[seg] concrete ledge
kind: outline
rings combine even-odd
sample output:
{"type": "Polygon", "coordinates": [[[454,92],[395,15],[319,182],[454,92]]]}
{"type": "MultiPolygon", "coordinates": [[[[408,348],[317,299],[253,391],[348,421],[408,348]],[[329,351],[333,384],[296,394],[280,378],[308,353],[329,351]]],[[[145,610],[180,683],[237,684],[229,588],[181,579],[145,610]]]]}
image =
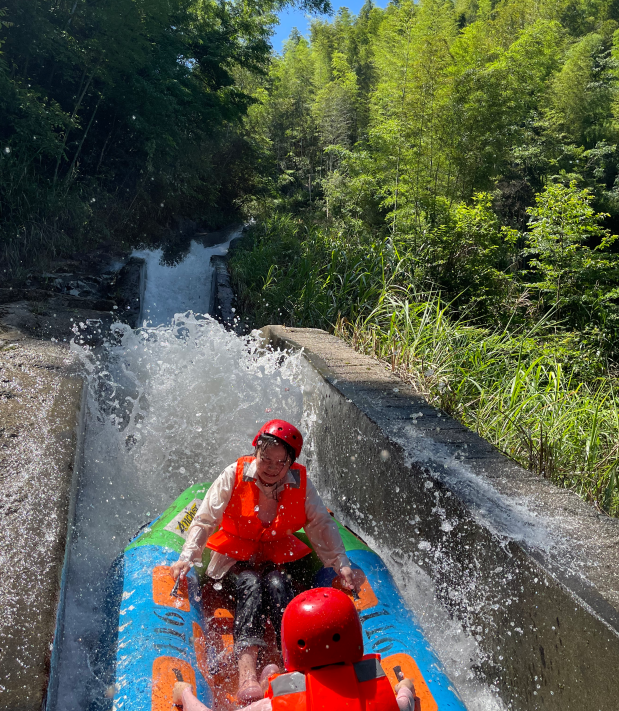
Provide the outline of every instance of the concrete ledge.
{"type": "Polygon", "coordinates": [[[113,294],[119,309],[117,317],[127,323],[132,329],[141,325],[141,321],[146,280],[146,260],[136,257],[130,257],[116,275],[113,294]]]}
{"type": "Polygon", "coordinates": [[[317,413],[310,440],[312,472],[317,485],[337,515],[359,533],[395,551],[402,561],[421,566],[432,578],[438,598],[476,639],[487,658],[480,671],[498,690],[510,709],[526,711],[616,711],[619,706],[619,541],[619,520],[606,518],[569,491],[562,490],[518,466],[481,438],[436,408],[373,359],[356,352],[339,339],[320,330],[268,326],[262,329],[264,340],[274,348],[301,350],[318,375],[313,392],[307,392],[307,406],[317,413]]]}
{"type": "Polygon", "coordinates": [[[83,385],[75,360],[67,348],[51,343],[25,338],[20,332],[4,330],[0,335],[0,509],[2,521],[0,528],[0,661],[0,708],[15,711],[40,711],[45,700],[54,638],[71,498],[83,385]]]}
{"type": "Polygon", "coordinates": [[[212,256],[211,263],[213,270],[211,285],[211,290],[209,314],[222,323],[227,329],[234,330],[235,322],[235,312],[234,308],[235,300],[235,296],[231,284],[227,264],[227,256],[212,256]]]}

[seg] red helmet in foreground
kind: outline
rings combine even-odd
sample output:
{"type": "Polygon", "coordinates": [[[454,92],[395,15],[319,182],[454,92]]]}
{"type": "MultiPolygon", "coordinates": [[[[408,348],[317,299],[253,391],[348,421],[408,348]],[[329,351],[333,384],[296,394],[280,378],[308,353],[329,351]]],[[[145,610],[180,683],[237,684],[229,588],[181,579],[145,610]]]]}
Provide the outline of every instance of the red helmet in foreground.
{"type": "Polygon", "coordinates": [[[308,672],[311,668],[344,662],[353,663],[361,660],[363,653],[362,629],[358,614],[351,598],[342,591],[332,588],[316,588],[300,594],[291,601],[284,613],[282,623],[282,649],[284,664],[287,671],[308,672]]]}
{"type": "Polygon", "coordinates": [[[261,434],[268,434],[278,438],[285,442],[294,449],[296,457],[300,455],[303,443],[303,438],[300,431],[291,424],[283,420],[276,419],[268,422],[262,426],[252,443],[252,446],[256,446],[261,434]]]}

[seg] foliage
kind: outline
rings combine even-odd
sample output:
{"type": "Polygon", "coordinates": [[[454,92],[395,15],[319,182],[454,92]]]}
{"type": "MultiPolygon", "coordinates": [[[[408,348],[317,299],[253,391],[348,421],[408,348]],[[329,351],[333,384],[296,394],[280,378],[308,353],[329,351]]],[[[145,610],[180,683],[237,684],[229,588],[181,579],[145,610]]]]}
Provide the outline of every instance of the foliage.
{"type": "Polygon", "coordinates": [[[385,283],[395,282],[398,276],[396,255],[381,241],[351,243],[312,226],[306,226],[289,214],[278,212],[250,230],[249,236],[231,258],[231,269],[236,293],[242,312],[250,314],[256,323],[302,323],[308,326],[328,327],[343,313],[350,315],[360,313],[374,304],[382,292],[385,283]]]}
{"type": "MultiPolygon", "coordinates": [[[[411,286],[413,261],[402,255],[389,238],[383,241],[344,241],[334,233],[305,223],[289,214],[279,213],[266,218],[251,229],[248,239],[233,255],[230,265],[242,317],[257,324],[278,323],[328,328],[350,341],[355,348],[375,356],[431,400],[468,425],[519,462],[560,485],[572,488],[610,514],[619,514],[619,488],[616,481],[619,462],[619,403],[616,397],[617,381],[607,373],[604,361],[574,334],[555,332],[556,323],[543,316],[538,322],[516,329],[481,326],[463,317],[453,318],[450,304],[443,302],[436,292],[421,292],[411,286]]],[[[488,196],[480,196],[474,209],[461,217],[462,229],[487,231],[488,196]]]]}
{"type": "Polygon", "coordinates": [[[569,360],[581,355],[570,338],[551,338],[543,335],[546,324],[539,323],[529,330],[516,333],[479,327],[449,317],[448,305],[432,295],[386,291],[370,315],[352,323],[340,321],[336,332],[351,341],[360,350],[378,357],[431,401],[451,414],[526,467],[562,486],[572,488],[584,498],[612,515],[619,515],[619,489],[617,485],[619,404],[615,394],[617,381],[604,374],[584,379],[574,372],[569,360]]]}
{"type": "Polygon", "coordinates": [[[530,290],[537,294],[542,310],[552,309],[554,315],[570,327],[612,341],[606,345],[606,350],[611,350],[619,332],[619,314],[617,307],[619,275],[617,261],[606,251],[617,238],[599,224],[606,215],[596,213],[590,204],[591,194],[588,189],[579,190],[574,182],[568,188],[559,184],[550,185],[536,197],[536,206],[528,209],[531,220],[524,254],[532,257],[529,262],[535,282],[530,285],[530,290]],[[593,249],[588,244],[596,244],[593,249]]]}
{"type": "MultiPolygon", "coordinates": [[[[235,202],[247,192],[254,192],[252,156],[259,165],[261,156],[255,144],[243,134],[241,121],[253,99],[235,83],[236,68],[263,76],[270,60],[269,31],[275,20],[273,11],[285,5],[284,0],[258,0],[252,3],[218,2],[211,0],[109,0],[5,0],[0,23],[0,260],[5,274],[19,274],[41,255],[69,249],[85,249],[95,240],[123,238],[134,243],[171,225],[176,216],[216,223],[234,210],[235,202]]],[[[329,9],[325,0],[305,0],[299,4],[310,9],[329,9]]]]}
{"type": "Polygon", "coordinates": [[[294,193],[297,206],[318,202],[328,219],[357,234],[365,230],[395,235],[418,234],[450,224],[457,203],[469,204],[476,193],[498,191],[510,214],[498,215],[505,226],[523,229],[533,194],[552,181],[590,187],[597,207],[608,213],[608,226],[619,224],[617,128],[618,87],[617,30],[619,16],[614,5],[588,0],[579,3],[483,1],[461,7],[445,0],[400,1],[382,10],[367,2],[356,18],[343,8],[332,23],[314,21],[310,41],[293,34],[281,57],[276,57],[264,88],[256,94],[263,117],[262,133],[272,141],[277,157],[276,176],[288,196],[294,193]],[[363,204],[362,213],[348,210],[351,200],[363,204]],[[362,196],[348,186],[348,175],[354,178],[362,196]]]}
{"type": "Polygon", "coordinates": [[[231,264],[243,315],[256,323],[275,322],[322,327],[337,332],[365,352],[375,355],[432,399],[529,468],[575,490],[607,512],[619,516],[616,377],[619,354],[619,275],[614,232],[619,229],[619,15],[616,3],[593,0],[457,0],[397,0],[382,10],[367,3],[357,17],[342,9],[332,23],[314,22],[309,40],[293,35],[257,93],[249,115],[261,116],[260,136],[276,149],[273,182],[281,187],[268,202],[253,207],[257,222],[246,247],[235,254],[231,264]]]}

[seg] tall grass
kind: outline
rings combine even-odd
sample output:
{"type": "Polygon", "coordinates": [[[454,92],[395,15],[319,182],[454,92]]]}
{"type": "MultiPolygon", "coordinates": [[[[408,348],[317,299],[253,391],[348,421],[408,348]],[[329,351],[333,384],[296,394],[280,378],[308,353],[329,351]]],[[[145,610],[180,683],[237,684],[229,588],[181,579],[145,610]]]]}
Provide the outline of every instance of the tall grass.
{"type": "Polygon", "coordinates": [[[563,486],[572,488],[584,498],[614,516],[619,513],[617,470],[619,462],[619,412],[614,379],[606,375],[586,381],[567,371],[561,357],[561,345],[555,337],[545,341],[534,329],[520,334],[475,327],[449,317],[446,305],[437,297],[421,301],[411,300],[410,295],[389,291],[371,313],[352,322],[341,317],[334,330],[361,351],[377,357],[417,390],[527,468],[563,486]]]}
{"type": "Polygon", "coordinates": [[[619,515],[619,416],[616,380],[594,353],[580,349],[577,335],[558,331],[551,323],[542,321],[525,329],[494,328],[472,324],[463,317],[455,318],[437,294],[415,292],[406,261],[389,242],[346,244],[340,236],[305,226],[287,216],[275,216],[254,228],[247,246],[235,253],[230,264],[242,311],[260,324],[272,322],[327,328],[348,341],[358,350],[376,357],[413,387],[527,468],[561,486],[571,488],[610,515],[619,515]]]}

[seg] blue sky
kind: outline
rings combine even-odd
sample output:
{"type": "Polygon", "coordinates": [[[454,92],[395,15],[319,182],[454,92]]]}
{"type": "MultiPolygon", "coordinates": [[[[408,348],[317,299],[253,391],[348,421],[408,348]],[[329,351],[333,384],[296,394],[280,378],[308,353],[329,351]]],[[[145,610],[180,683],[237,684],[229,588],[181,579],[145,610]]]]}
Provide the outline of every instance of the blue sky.
{"type": "MultiPolygon", "coordinates": [[[[280,23],[275,29],[275,33],[272,38],[272,44],[275,52],[282,53],[283,44],[288,38],[293,28],[296,27],[302,35],[308,35],[310,23],[312,18],[306,15],[303,11],[293,8],[289,8],[279,13],[280,23]]],[[[338,3],[337,0],[331,0],[335,11],[341,6],[347,7],[352,13],[356,15],[364,4],[366,0],[351,0],[345,3],[338,3]]],[[[374,0],[374,4],[383,8],[386,4],[386,0],[374,0]]],[[[330,16],[318,16],[325,20],[330,16]]]]}

